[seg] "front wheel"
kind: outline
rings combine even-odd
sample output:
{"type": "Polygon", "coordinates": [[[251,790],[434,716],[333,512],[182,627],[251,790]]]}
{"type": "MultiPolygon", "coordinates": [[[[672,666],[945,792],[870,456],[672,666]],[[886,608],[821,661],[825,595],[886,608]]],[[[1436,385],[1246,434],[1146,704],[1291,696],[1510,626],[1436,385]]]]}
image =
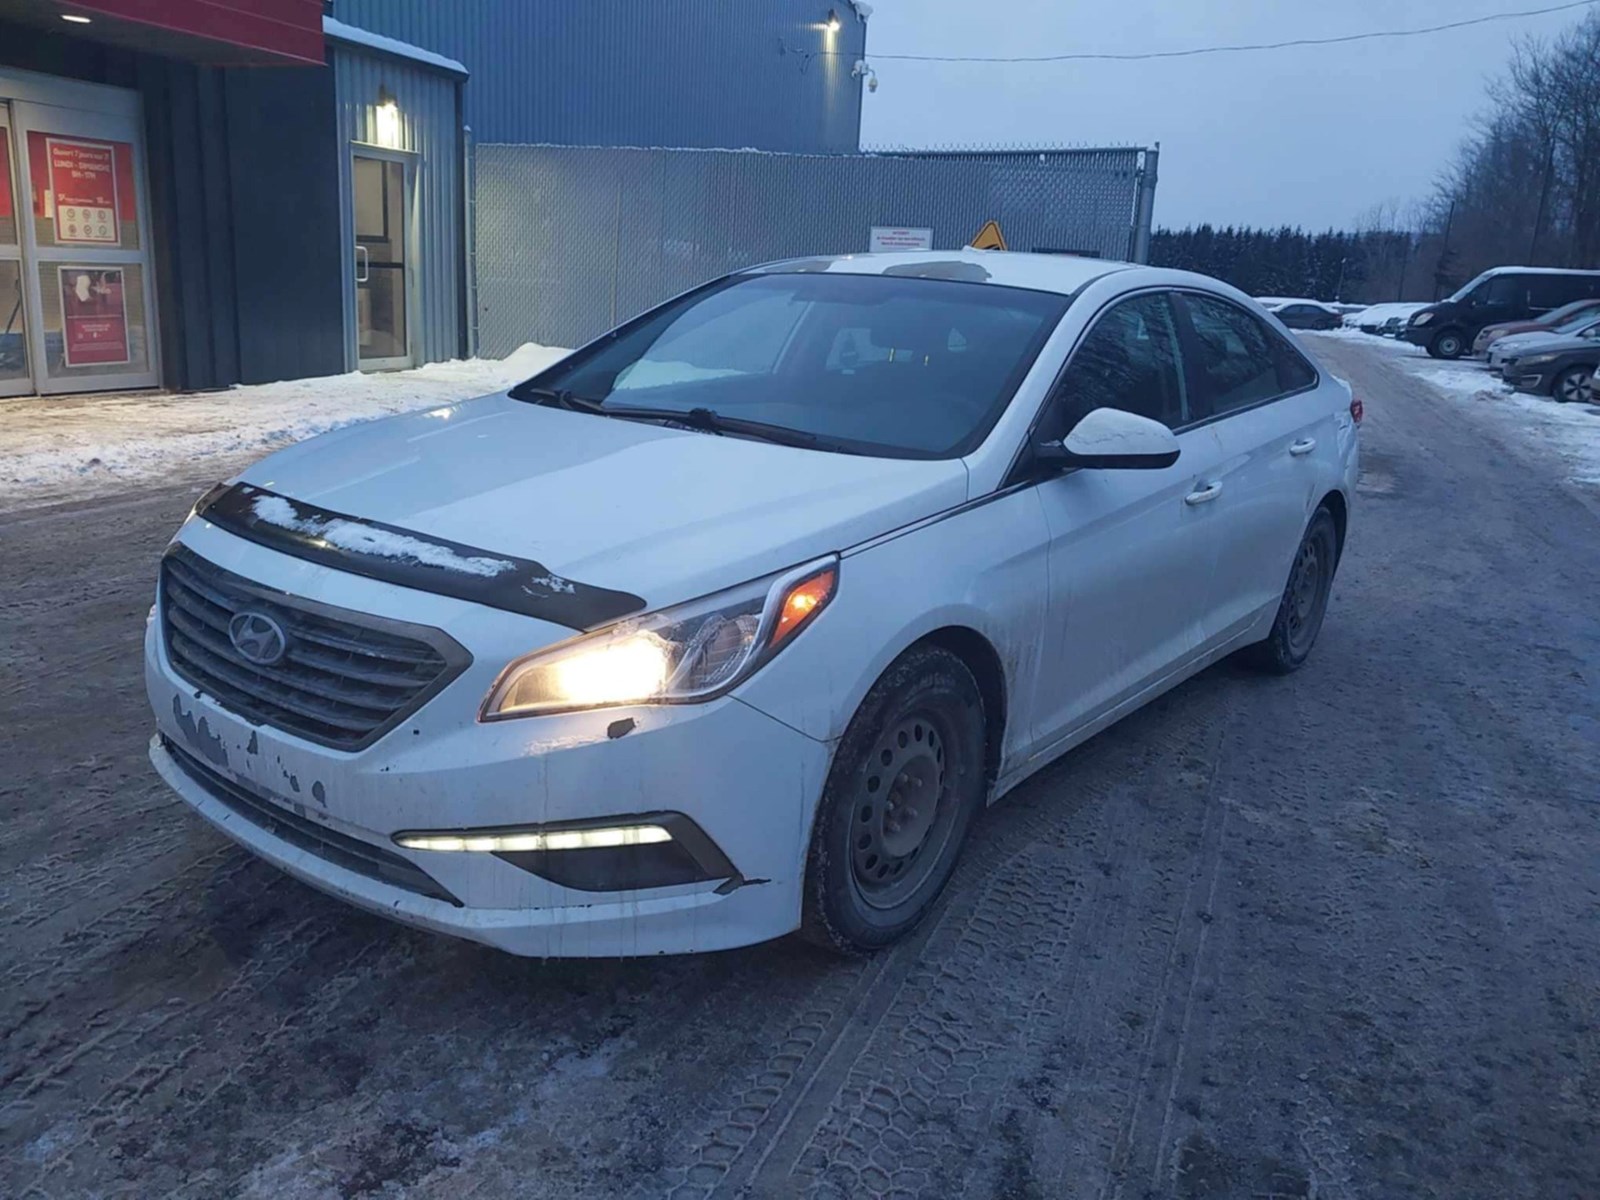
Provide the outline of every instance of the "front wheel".
{"type": "Polygon", "coordinates": [[[1553,383],[1552,396],[1556,401],[1564,403],[1576,403],[1586,399],[1594,369],[1587,366],[1575,366],[1559,374],[1553,383]]]}
{"type": "Polygon", "coordinates": [[[1452,360],[1460,357],[1466,349],[1465,337],[1458,331],[1448,329],[1440,332],[1433,338],[1428,347],[1428,353],[1433,357],[1452,360]]]}
{"type": "Polygon", "coordinates": [[[985,724],[982,697],[972,674],[958,657],[938,647],[922,646],[904,653],[872,687],[847,729],[832,766],[816,818],[807,866],[801,932],[808,940],[849,954],[884,948],[908,933],[931,909],[951,875],[968,830],[985,797],[985,724]]]}
{"type": "Polygon", "coordinates": [[[1319,507],[1309,524],[1296,555],[1272,630],[1266,639],[1245,649],[1240,656],[1251,665],[1270,673],[1287,674],[1300,668],[1308,658],[1324,620],[1338,555],[1337,525],[1328,509],[1319,507]]]}

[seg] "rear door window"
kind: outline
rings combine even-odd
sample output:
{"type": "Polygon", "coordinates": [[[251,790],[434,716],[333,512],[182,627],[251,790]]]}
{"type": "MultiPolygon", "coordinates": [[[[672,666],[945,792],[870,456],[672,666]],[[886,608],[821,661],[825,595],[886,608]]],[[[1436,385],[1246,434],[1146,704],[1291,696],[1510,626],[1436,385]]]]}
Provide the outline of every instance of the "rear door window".
{"type": "Polygon", "coordinates": [[[1187,293],[1180,297],[1193,334],[1190,376],[1195,405],[1201,416],[1214,416],[1240,410],[1312,385],[1317,373],[1299,352],[1267,324],[1240,307],[1216,297],[1187,293]]]}

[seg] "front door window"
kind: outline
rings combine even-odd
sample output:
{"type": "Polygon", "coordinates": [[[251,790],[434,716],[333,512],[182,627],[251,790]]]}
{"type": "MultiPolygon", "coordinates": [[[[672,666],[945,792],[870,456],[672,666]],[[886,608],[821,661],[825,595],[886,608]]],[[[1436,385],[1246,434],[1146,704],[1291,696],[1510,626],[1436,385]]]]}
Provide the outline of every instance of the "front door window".
{"type": "Polygon", "coordinates": [[[355,243],[357,354],[362,369],[412,366],[409,302],[409,234],[408,172],[406,162],[356,154],[352,172],[355,243]]]}

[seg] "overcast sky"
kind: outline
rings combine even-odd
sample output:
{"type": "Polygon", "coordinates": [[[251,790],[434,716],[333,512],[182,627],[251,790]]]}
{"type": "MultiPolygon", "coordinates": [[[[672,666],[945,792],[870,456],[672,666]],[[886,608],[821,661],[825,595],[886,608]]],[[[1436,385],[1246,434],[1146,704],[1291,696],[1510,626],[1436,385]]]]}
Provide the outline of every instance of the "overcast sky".
{"type": "Polygon", "coordinates": [[[1583,16],[1579,10],[1410,38],[1150,62],[1029,64],[916,63],[873,59],[874,52],[1022,55],[1067,52],[1131,52],[1406,28],[1547,5],[1555,0],[1224,0],[877,0],[868,27],[868,51],[881,87],[864,98],[862,145],[1162,143],[1155,216],[1158,227],[1204,222],[1345,227],[1376,202],[1422,197],[1484,103],[1484,80],[1502,68],[1516,33],[1552,34],[1583,16]]]}

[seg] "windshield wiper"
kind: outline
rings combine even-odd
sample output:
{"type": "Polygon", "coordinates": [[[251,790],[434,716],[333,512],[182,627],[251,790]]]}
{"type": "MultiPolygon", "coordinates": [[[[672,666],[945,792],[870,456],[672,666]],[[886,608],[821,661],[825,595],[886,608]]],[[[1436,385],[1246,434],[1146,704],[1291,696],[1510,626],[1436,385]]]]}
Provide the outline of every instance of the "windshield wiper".
{"type": "Polygon", "coordinates": [[[630,407],[609,405],[600,410],[606,414],[632,419],[657,421],[721,435],[732,434],[789,446],[816,447],[823,441],[818,435],[768,423],[726,416],[708,408],[698,407],[686,411],[643,407],[630,407]]]}
{"type": "Polygon", "coordinates": [[[598,401],[577,395],[568,389],[559,388],[519,386],[510,392],[511,397],[520,400],[534,400],[541,403],[551,403],[558,407],[576,411],[596,413],[605,413],[609,411],[598,401]]]}
{"type": "Polygon", "coordinates": [[[823,440],[817,435],[772,424],[725,416],[705,407],[681,410],[606,404],[561,388],[522,386],[511,391],[512,398],[550,404],[570,410],[623,419],[650,421],[721,435],[729,434],[798,447],[819,447],[823,440]]]}

